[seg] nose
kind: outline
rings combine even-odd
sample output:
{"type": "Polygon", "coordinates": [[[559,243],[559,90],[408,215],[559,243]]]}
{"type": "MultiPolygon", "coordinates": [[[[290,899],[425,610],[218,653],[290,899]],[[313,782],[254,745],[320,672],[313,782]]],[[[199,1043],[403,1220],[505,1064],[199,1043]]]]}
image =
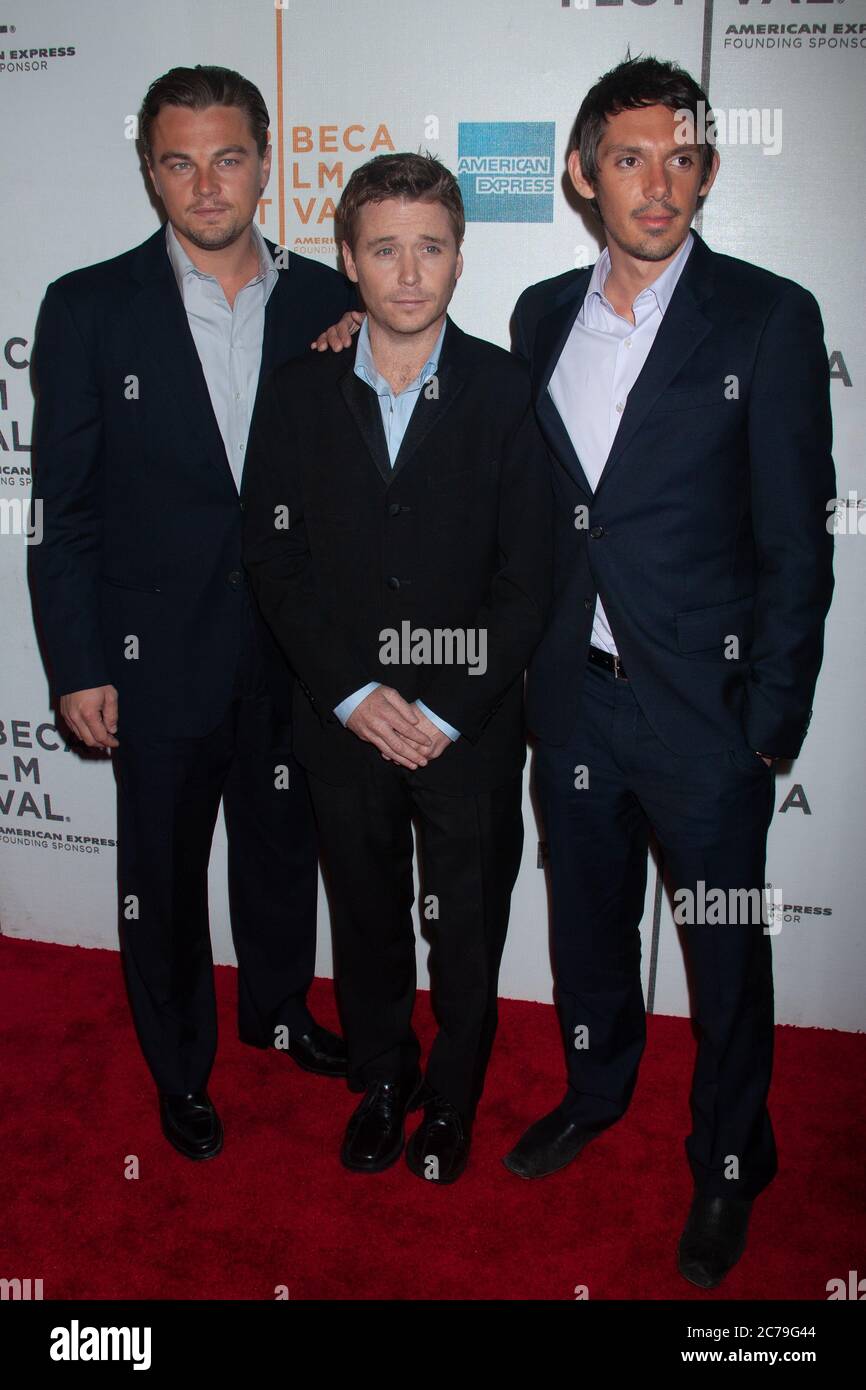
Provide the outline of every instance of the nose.
{"type": "Polygon", "coordinates": [[[643,188],[644,196],[649,200],[662,202],[669,198],[671,191],[671,185],[670,172],[664,160],[660,159],[647,164],[643,188]]]}
{"type": "Polygon", "coordinates": [[[213,169],[205,165],[197,167],[194,180],[193,191],[197,197],[208,198],[218,191],[219,183],[216,173],[213,169]]]}
{"type": "Polygon", "coordinates": [[[420,278],[420,271],[414,255],[409,251],[403,251],[400,256],[398,275],[400,283],[408,285],[417,284],[420,278]]]}

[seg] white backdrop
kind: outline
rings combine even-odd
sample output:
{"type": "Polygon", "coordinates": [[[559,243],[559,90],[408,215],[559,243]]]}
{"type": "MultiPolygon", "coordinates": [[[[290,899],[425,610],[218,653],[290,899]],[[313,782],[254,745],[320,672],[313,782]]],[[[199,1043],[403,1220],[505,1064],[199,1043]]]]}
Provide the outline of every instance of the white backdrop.
{"type": "MultiPolygon", "coordinates": [[[[332,211],[350,171],[377,152],[429,148],[455,170],[484,155],[532,155],[534,188],[503,198],[474,184],[464,249],[465,269],[450,310],[463,329],[507,346],[510,311],[523,286],[596,258],[598,240],[563,192],[563,153],[577,108],[588,86],[627,52],[673,58],[704,80],[716,111],[762,110],[765,126],[750,143],[734,115],[700,229],[712,248],[754,261],[807,285],[821,304],[832,367],[838,495],[863,494],[864,287],[862,234],[866,205],[862,165],[866,0],[486,0],[207,0],[154,0],[133,8],[105,0],[9,0],[0,23],[3,219],[0,228],[0,581],[4,598],[0,722],[0,930],[9,935],[116,948],[114,782],[110,766],[69,751],[57,730],[33,629],[25,572],[26,546],[14,505],[30,495],[31,391],[26,363],[45,284],[68,270],[106,258],[144,240],[158,225],[141,175],[130,122],[151,79],[177,64],[218,63],[238,69],[258,84],[268,105],[277,158],[260,216],[266,236],[335,265],[332,211]]],[[[800,758],[778,776],[767,874],[783,901],[774,936],[778,1021],[861,1031],[865,1026],[862,886],[865,800],[861,712],[866,682],[863,603],[866,539],[849,533],[836,539],[837,586],[810,733],[800,758]]],[[[537,866],[538,832],[527,794],[525,857],[515,896],[500,990],[505,996],[551,999],[545,876],[537,866]]],[[[686,1014],[688,1001],[678,937],[652,865],[643,931],[645,987],[656,1012],[686,1014]]],[[[234,962],[226,906],[224,826],[220,820],[210,869],[212,928],[216,960],[234,962]]],[[[317,974],[331,974],[327,908],[322,896],[317,974]]],[[[845,512],[850,532],[861,515],[853,504],[845,512]]],[[[426,984],[425,947],[419,943],[420,980],[426,984]]]]}

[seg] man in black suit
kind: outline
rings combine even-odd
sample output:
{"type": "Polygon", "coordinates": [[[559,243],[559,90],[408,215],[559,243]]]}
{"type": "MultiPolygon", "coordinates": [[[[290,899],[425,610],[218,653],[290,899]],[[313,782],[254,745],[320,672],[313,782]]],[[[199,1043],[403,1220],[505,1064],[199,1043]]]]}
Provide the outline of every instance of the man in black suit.
{"type": "Polygon", "coordinates": [[[404,154],[375,158],[352,174],[338,209],[346,268],[369,312],[351,353],[296,362],[276,372],[262,393],[250,442],[244,557],[262,609],[300,681],[295,697],[295,752],[308,773],[330,896],[337,987],[348,1046],[350,1087],[366,1093],[349,1122],[340,1156],[347,1168],[371,1172],[389,1167],[403,1151],[405,1113],[424,1103],[424,1118],[407,1147],[407,1163],[415,1174],[441,1184],[457,1179],[467,1163],[471,1130],[496,1027],[497,977],[522,845],[523,671],[543,629],[550,592],[550,464],[534,419],[526,370],[501,349],[463,333],[445,312],[462,269],[463,208],[457,181],[434,157],[404,154]],[[415,993],[412,818],[418,825],[425,922],[430,926],[433,1002],[440,1026],[422,1081],[411,1018],[415,993]]]}
{"type": "Polygon", "coordinates": [[[648,830],[655,830],[676,892],[676,917],[683,925],[699,1040],[691,1097],[693,1124],[686,1148],[696,1190],[678,1253],[680,1273],[703,1288],[715,1286],[743,1252],[752,1201],[773,1178],[778,1163],[767,1104],[773,1045],[771,942],[763,901],[766,837],[773,804],[773,761],[797,756],[808,726],[833,582],[826,504],[834,495],[828,365],[818,304],[799,284],[712,251],[689,228],[698,200],[708,192],[720,161],[711,143],[697,141],[702,89],[674,65],[645,59],[625,62],[600,80],[581,105],[567,153],[570,180],[599,213],[607,245],[596,265],[535,284],[521,295],[515,314],[515,348],[531,365],[538,418],[555,461],[555,598],[552,620],[532,662],[527,689],[528,724],[537,738],[537,780],[550,857],[557,994],[568,1057],[568,1092],[559,1107],[531,1127],[504,1162],[526,1179],[560,1169],[627,1110],[645,1040],[639,931],[645,896],[648,830]]]}
{"type": "Polygon", "coordinates": [[[223,1127],[206,1089],[216,1050],[216,1018],[207,900],[207,866],[221,797],[227,829],[231,925],[238,962],[238,1030],[245,1043],[287,1051],[303,1068],[327,1075],[346,1075],[345,1044],[313,1020],[305,1002],[315,963],[317,868],[314,824],[305,779],[290,750],[291,674],[252,601],[241,563],[242,474],[248,427],[259,382],[273,367],[307,350],[313,334],[355,299],[344,276],[265,242],[252,221],[270,169],[267,108],[253,83],[222,67],[175,68],[150,86],[139,120],[143,155],[168,222],[142,245],[109,261],[64,276],[47,288],[36,344],[35,492],[44,505],[44,540],[30,551],[38,613],[62,715],[85,745],[112,751],[117,772],[121,946],[131,1005],[143,1052],[158,1087],[163,1133],[180,1152],[193,1159],[211,1158],[222,1148],[223,1127]]]}

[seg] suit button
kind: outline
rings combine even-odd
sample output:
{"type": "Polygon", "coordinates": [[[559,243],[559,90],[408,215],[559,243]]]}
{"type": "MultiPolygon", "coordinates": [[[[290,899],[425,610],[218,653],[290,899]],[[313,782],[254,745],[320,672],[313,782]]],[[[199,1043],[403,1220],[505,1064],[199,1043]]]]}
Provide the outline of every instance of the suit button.
{"type": "Polygon", "coordinates": [[[227,577],[227,582],[230,587],[234,589],[237,589],[241,587],[243,583],[243,576],[241,572],[237,570],[232,570],[227,577]]]}
{"type": "Polygon", "coordinates": [[[400,580],[396,577],[393,576],[388,578],[386,582],[388,588],[394,591],[399,591],[400,587],[400,580]]]}
{"type": "Polygon", "coordinates": [[[394,517],[398,516],[402,510],[401,505],[396,503],[391,503],[388,508],[388,512],[389,516],[394,517]]]}
{"type": "Polygon", "coordinates": [[[601,539],[605,533],[605,528],[602,526],[595,526],[590,529],[589,534],[592,539],[601,539]]]}
{"type": "Polygon", "coordinates": [[[588,610],[592,608],[593,604],[593,600],[590,598],[584,598],[584,608],[588,610]]]}
{"type": "Polygon", "coordinates": [[[245,500],[241,499],[239,503],[241,511],[243,511],[246,509],[246,505],[245,500]]]}

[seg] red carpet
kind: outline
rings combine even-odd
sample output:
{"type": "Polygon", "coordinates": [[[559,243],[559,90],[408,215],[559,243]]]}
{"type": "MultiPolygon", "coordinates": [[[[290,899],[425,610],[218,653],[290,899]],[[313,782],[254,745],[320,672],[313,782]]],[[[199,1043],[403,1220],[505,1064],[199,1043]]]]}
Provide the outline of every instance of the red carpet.
{"type": "MultiPolygon", "coordinates": [[[[747,1253],[719,1290],[709,1295],[691,1287],[676,1272],[674,1251],[691,1193],[683,1143],[688,1127],[687,1091],[695,1043],[688,1020],[653,1017],[637,1090],[627,1117],[560,1174],[530,1184],[508,1174],[499,1161],[526,1125],[562,1098],[563,1066],[554,1012],[547,1006],[505,1001],[469,1169],[456,1185],[439,1189],[414,1177],[402,1162],[376,1177],[349,1173],[338,1162],[343,1125],[357,1101],[343,1083],[305,1075],[285,1057],[244,1047],[234,1031],[235,971],[217,970],[222,1040],[209,1089],[225,1123],[224,1153],[211,1162],[195,1165],[174,1152],[161,1136],[154,1090],[129,1021],[117,954],[4,938],[0,940],[3,986],[2,1224],[0,1276],[43,1279],[45,1299],[272,1299],[283,1284],[293,1299],[574,1299],[575,1286],[587,1285],[590,1299],[825,1299],[828,1279],[866,1273],[863,1198],[865,1036],[780,1027],[771,1107],[780,1155],[780,1174],[754,1207],[747,1253]],[[123,1177],[129,1154],[139,1157],[140,1178],[123,1177]]],[[[311,1004],[321,1023],[337,1026],[330,981],[316,981],[311,1004]]],[[[425,1045],[432,1035],[428,996],[420,996],[416,1024],[425,1045]]]]}

